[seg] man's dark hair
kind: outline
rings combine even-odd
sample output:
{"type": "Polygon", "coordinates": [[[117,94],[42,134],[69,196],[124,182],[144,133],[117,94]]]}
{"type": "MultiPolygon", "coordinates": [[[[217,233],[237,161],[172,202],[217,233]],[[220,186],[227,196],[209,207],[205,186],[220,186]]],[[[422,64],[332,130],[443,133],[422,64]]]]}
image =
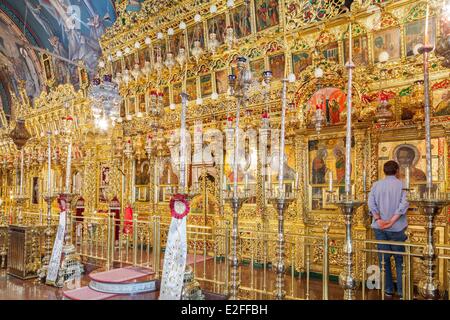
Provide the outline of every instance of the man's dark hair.
{"type": "Polygon", "coordinates": [[[391,176],[396,174],[399,169],[399,166],[397,162],[392,160],[388,161],[384,164],[383,170],[385,174],[386,175],[391,176]]]}

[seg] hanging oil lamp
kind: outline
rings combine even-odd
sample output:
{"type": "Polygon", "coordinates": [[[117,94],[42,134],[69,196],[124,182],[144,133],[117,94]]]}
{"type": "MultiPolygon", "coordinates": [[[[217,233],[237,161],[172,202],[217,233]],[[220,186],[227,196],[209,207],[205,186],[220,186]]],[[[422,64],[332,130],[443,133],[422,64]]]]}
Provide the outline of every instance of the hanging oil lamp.
{"type": "Polygon", "coordinates": [[[227,44],[228,50],[232,50],[237,40],[236,39],[234,34],[234,30],[232,26],[228,26],[226,29],[225,34],[225,43],[227,44]]]}
{"type": "Polygon", "coordinates": [[[194,45],[192,49],[191,48],[191,52],[192,56],[196,59],[197,64],[200,58],[203,53],[203,49],[201,47],[201,42],[199,40],[195,40],[197,41],[194,41],[194,45]]]}
{"type": "Polygon", "coordinates": [[[185,62],[186,62],[186,54],[185,49],[184,47],[180,47],[178,53],[178,54],[175,59],[179,65],[181,69],[183,67],[185,62]]]}

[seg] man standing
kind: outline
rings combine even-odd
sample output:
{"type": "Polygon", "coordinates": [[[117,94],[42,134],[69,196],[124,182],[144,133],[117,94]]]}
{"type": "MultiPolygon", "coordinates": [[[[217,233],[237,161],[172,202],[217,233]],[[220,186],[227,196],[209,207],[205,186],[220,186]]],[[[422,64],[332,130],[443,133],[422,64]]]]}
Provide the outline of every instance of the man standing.
{"type": "MultiPolygon", "coordinates": [[[[399,171],[399,165],[394,161],[387,161],[384,165],[385,178],[374,183],[370,192],[368,201],[369,209],[369,213],[373,218],[372,226],[377,240],[405,242],[406,238],[405,231],[407,227],[407,221],[406,214],[409,205],[406,199],[406,193],[403,189],[403,185],[402,181],[398,179],[399,171]]],[[[394,289],[390,262],[391,254],[384,253],[385,273],[385,294],[390,296],[393,295],[394,289]]],[[[403,259],[402,255],[394,255],[397,279],[397,292],[400,297],[402,296],[402,271],[403,259]]],[[[378,244],[378,250],[400,252],[404,252],[404,245],[396,245],[378,244]]],[[[379,254],[380,268],[382,260],[382,254],[379,254]]]]}

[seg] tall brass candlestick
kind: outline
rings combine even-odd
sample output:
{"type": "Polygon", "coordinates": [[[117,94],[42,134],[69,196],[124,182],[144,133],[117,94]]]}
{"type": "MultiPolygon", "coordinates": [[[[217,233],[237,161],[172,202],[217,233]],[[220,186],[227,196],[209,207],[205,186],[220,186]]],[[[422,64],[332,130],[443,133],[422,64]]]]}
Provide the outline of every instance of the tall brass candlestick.
{"type": "Polygon", "coordinates": [[[283,85],[282,90],[282,101],[281,124],[280,135],[279,168],[278,183],[279,185],[280,199],[283,195],[283,189],[284,167],[284,159],[285,137],[285,121],[286,105],[287,83],[288,79],[283,79],[282,82],[283,85]]]}
{"type": "Polygon", "coordinates": [[[69,138],[69,142],[67,154],[66,172],[65,189],[67,193],[70,193],[71,192],[70,188],[71,184],[71,165],[72,155],[71,157],[72,151],[72,140],[70,136],[69,138]]]}
{"type": "Polygon", "coordinates": [[[352,59],[352,23],[350,23],[349,30],[349,60],[347,64],[348,74],[347,110],[346,129],[346,151],[345,174],[345,192],[348,197],[351,193],[351,144],[352,132],[351,127],[352,121],[351,116],[352,118],[352,76],[354,65],[352,59]]]}
{"type": "Polygon", "coordinates": [[[186,128],[186,117],[187,101],[188,97],[187,93],[183,92],[181,94],[182,103],[181,118],[181,122],[180,145],[180,186],[184,193],[186,186],[186,162],[185,164],[186,156],[186,138],[185,134],[186,128]]]}

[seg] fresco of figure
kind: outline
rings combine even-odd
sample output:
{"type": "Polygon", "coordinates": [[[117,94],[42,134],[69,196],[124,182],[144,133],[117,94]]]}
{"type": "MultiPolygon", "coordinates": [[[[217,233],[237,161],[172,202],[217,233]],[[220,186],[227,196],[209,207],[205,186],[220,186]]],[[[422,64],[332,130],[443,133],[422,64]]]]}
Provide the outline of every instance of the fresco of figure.
{"type": "Polygon", "coordinates": [[[320,148],[317,152],[316,156],[315,157],[312,162],[312,184],[321,184],[325,183],[325,177],[327,170],[326,164],[325,160],[327,156],[327,150],[323,148],[320,148]]]}

